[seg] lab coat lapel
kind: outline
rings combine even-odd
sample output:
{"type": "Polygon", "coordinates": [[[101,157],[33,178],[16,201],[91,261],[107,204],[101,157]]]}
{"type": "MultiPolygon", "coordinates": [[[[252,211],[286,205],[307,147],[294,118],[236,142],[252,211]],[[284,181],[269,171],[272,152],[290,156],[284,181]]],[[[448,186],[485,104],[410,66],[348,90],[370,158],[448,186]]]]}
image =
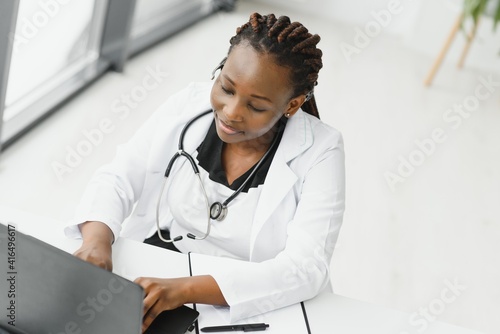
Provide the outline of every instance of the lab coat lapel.
{"type": "Polygon", "coordinates": [[[251,241],[250,258],[252,258],[253,250],[258,234],[262,227],[268,219],[276,210],[280,203],[293,186],[297,180],[297,176],[290,168],[288,163],[311,146],[313,142],[313,138],[310,121],[305,115],[303,111],[299,110],[295,115],[288,120],[284,133],[269,170],[257,206],[252,228],[251,241]]]}
{"type": "MultiPolygon", "coordinates": [[[[193,154],[204,139],[212,122],[214,118],[212,113],[204,116],[192,123],[188,130],[186,132],[184,139],[184,150],[190,154],[193,154]]],[[[202,112],[202,111],[195,115],[195,116],[202,112]]]]}

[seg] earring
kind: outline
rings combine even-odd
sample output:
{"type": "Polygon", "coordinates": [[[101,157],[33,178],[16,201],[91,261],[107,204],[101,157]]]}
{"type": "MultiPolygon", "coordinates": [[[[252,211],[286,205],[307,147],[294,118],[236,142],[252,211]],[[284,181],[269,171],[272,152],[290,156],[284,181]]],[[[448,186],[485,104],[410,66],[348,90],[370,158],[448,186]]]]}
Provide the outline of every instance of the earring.
{"type": "Polygon", "coordinates": [[[285,116],[285,117],[289,118],[290,117],[290,113],[286,113],[285,116]]]}
{"type": "Polygon", "coordinates": [[[222,69],[227,59],[227,58],[226,56],[212,72],[212,76],[211,79],[212,81],[215,77],[215,72],[218,70],[222,69]]]}

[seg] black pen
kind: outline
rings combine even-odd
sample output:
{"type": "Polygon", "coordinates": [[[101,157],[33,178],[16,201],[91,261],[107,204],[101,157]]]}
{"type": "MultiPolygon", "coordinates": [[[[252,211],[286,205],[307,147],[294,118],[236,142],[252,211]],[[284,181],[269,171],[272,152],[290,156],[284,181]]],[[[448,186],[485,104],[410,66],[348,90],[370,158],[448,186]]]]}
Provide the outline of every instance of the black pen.
{"type": "Polygon", "coordinates": [[[217,326],[200,328],[202,332],[217,332],[238,331],[242,331],[246,332],[255,331],[262,331],[267,330],[265,329],[269,327],[269,324],[261,323],[255,323],[251,324],[230,325],[222,326],[217,326]]]}

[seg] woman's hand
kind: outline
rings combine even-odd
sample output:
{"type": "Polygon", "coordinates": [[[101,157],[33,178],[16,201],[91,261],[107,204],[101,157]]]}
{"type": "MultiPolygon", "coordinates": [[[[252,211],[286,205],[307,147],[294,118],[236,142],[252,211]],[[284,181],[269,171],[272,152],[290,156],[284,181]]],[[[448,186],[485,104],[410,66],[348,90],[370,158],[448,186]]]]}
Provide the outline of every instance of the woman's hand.
{"type": "Polygon", "coordinates": [[[112,271],[112,257],[111,244],[105,242],[95,241],[90,241],[88,242],[84,241],[82,245],[73,255],[83,260],[93,264],[109,271],[112,271]]]}
{"type": "Polygon", "coordinates": [[[171,310],[181,306],[187,303],[198,303],[218,305],[227,305],[227,304],[215,280],[210,276],[195,276],[189,277],[162,279],[158,278],[142,277],[136,279],[134,282],[142,286],[145,292],[143,325],[142,330],[145,331],[159,314],[165,310],[171,310]]]}
{"type": "Polygon", "coordinates": [[[80,230],[82,234],[83,242],[81,246],[74,254],[77,257],[112,272],[112,251],[111,247],[113,240],[113,232],[102,222],[93,221],[91,222],[86,222],[80,225],[80,230]]]}
{"type": "Polygon", "coordinates": [[[143,332],[148,328],[153,321],[162,311],[175,309],[187,302],[186,297],[187,293],[182,291],[186,288],[187,278],[162,279],[158,278],[144,278],[142,277],[135,280],[136,283],[142,286],[145,292],[144,307],[143,324],[142,328],[143,332]]]}

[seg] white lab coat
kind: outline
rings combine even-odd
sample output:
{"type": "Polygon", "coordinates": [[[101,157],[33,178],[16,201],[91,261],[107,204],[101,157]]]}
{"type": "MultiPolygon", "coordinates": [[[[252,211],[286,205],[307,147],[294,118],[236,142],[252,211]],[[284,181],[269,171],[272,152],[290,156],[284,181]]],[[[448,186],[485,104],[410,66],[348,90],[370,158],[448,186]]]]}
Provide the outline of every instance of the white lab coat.
{"type": "MultiPolygon", "coordinates": [[[[250,239],[250,262],[245,269],[215,268],[212,274],[230,307],[231,320],[237,320],[282,307],[311,298],[329,285],[329,272],[330,262],[343,218],[345,194],[344,154],[342,136],[338,131],[300,109],[287,123],[283,136],[268,172],[254,216],[250,239]]],[[[75,216],[74,224],[86,221],[102,221],[110,227],[116,237],[121,236],[143,241],[154,229],[156,205],[166,166],[177,149],[180,132],[186,122],[199,113],[211,108],[209,96],[212,84],[198,83],[191,85],[171,98],[145,123],[128,143],[119,147],[117,155],[112,163],[99,169],[86,189],[75,216]],[[127,219],[126,227],[122,232],[122,223],[127,219]]],[[[192,154],[204,138],[213,118],[204,116],[191,126],[184,140],[185,151],[192,154]]],[[[79,232],[75,224],[65,229],[68,236],[79,237],[79,232]]]]}

